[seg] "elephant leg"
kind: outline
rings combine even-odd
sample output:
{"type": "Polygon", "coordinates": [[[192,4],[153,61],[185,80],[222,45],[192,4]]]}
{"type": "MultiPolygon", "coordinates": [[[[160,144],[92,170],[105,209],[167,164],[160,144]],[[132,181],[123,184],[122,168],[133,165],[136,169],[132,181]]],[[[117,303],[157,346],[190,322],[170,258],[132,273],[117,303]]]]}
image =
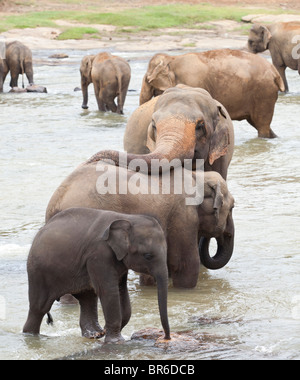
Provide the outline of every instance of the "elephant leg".
{"type": "Polygon", "coordinates": [[[104,330],[100,326],[98,322],[98,315],[97,304],[98,298],[93,290],[91,291],[87,291],[73,296],[79,301],[80,307],[80,325],[83,336],[90,339],[98,339],[104,336],[105,334],[104,330]]]}
{"type": "Polygon", "coordinates": [[[94,86],[94,90],[96,99],[98,106],[99,111],[105,112],[106,110],[106,108],[101,96],[101,90],[100,83],[97,81],[95,81],[93,82],[94,86]]]}
{"type": "Polygon", "coordinates": [[[105,342],[117,342],[125,340],[121,335],[122,323],[126,322],[128,315],[125,313],[123,318],[122,311],[122,307],[126,306],[127,299],[121,301],[120,296],[120,286],[119,282],[115,283],[115,274],[114,272],[110,274],[108,269],[105,273],[105,278],[110,279],[110,280],[102,282],[99,273],[103,273],[103,262],[98,262],[94,260],[87,263],[87,268],[91,283],[97,295],[100,299],[105,320],[105,342]]]}
{"type": "Polygon", "coordinates": [[[49,298],[47,293],[43,292],[43,288],[41,285],[38,289],[39,294],[34,294],[30,293],[29,302],[30,300],[30,309],[28,315],[28,317],[23,329],[23,332],[26,333],[37,335],[40,333],[40,327],[43,319],[46,314],[50,312],[52,306],[56,298],[49,298]]]}
{"type": "Polygon", "coordinates": [[[109,110],[114,113],[116,113],[118,108],[117,107],[114,100],[115,96],[115,92],[111,89],[109,87],[103,88],[100,92],[100,97],[106,105],[108,109],[109,110]]]}
{"type": "Polygon", "coordinates": [[[168,269],[173,282],[173,286],[176,288],[192,288],[196,287],[198,281],[200,269],[200,260],[198,248],[198,235],[196,231],[194,235],[190,234],[182,234],[179,238],[176,231],[174,235],[170,234],[168,238],[168,269]]]}
{"type": "Polygon", "coordinates": [[[29,84],[30,85],[34,84],[33,74],[32,63],[28,62],[29,63],[25,63],[25,68],[24,68],[26,76],[28,80],[29,84]]]}
{"type": "Polygon", "coordinates": [[[117,100],[118,105],[117,109],[117,113],[122,114],[123,114],[123,110],[125,102],[125,101],[127,94],[129,83],[123,86],[121,92],[118,96],[118,102],[117,100]]]}
{"type": "Polygon", "coordinates": [[[46,313],[36,310],[30,308],[28,315],[28,317],[23,329],[23,333],[26,333],[35,335],[39,335],[40,331],[40,327],[43,319],[46,313]]]}
{"type": "Polygon", "coordinates": [[[55,291],[55,289],[49,289],[45,280],[43,273],[35,273],[34,277],[32,274],[29,277],[29,303],[30,307],[27,320],[22,332],[37,335],[40,333],[40,327],[43,319],[46,314],[50,312],[52,306],[55,301],[59,296],[55,291]]]}
{"type": "Polygon", "coordinates": [[[11,88],[18,87],[19,70],[15,68],[11,69],[11,77],[10,86],[11,88]]]}
{"type": "Polygon", "coordinates": [[[273,118],[275,106],[276,101],[278,97],[278,92],[276,92],[275,96],[271,94],[270,95],[266,94],[265,98],[259,100],[254,106],[251,115],[246,119],[258,132],[258,137],[265,138],[276,138],[277,136],[271,128],[271,123],[273,118]]]}
{"type": "Polygon", "coordinates": [[[121,309],[122,315],[122,321],[121,330],[127,325],[130,319],[131,315],[131,306],[130,302],[128,289],[127,284],[127,273],[125,274],[121,280],[119,288],[120,294],[121,309]]]}
{"type": "Polygon", "coordinates": [[[289,91],[289,87],[286,76],[286,66],[276,66],[276,68],[278,71],[280,75],[283,80],[285,87],[285,92],[288,93],[289,91]]]}

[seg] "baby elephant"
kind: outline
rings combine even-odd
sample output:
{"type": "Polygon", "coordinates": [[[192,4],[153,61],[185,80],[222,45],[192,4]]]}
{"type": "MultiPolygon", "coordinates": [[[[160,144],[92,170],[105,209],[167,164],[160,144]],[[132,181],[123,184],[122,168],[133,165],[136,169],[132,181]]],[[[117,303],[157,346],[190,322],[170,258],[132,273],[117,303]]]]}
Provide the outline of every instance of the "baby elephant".
{"type": "Polygon", "coordinates": [[[74,295],[79,301],[81,310],[80,319],[80,325],[83,337],[92,338],[99,338],[106,335],[105,342],[115,342],[122,341],[121,330],[128,324],[131,314],[131,309],[127,285],[128,269],[154,276],[157,282],[159,310],[166,339],[170,339],[170,332],[167,311],[168,277],[167,262],[167,246],[163,230],[155,218],[137,215],[127,215],[113,212],[82,208],[73,208],[61,212],[52,218],[38,233],[34,240],[30,251],[27,265],[29,284],[29,298],[30,308],[28,318],[23,330],[24,333],[39,334],[43,317],[48,313],[48,321],[51,322],[50,310],[55,300],[68,293],[74,295]],[[100,298],[106,324],[104,330],[98,325],[97,297],[100,298]]]}

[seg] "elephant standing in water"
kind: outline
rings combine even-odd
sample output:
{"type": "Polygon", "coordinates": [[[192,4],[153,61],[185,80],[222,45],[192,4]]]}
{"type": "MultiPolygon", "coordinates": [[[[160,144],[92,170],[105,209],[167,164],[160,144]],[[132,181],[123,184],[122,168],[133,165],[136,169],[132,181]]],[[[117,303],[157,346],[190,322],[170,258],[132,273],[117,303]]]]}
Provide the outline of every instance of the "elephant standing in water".
{"type": "Polygon", "coordinates": [[[227,49],[221,49],[199,53],[189,53],[177,56],[170,56],[166,54],[157,54],[150,60],[147,71],[144,77],[140,97],[140,105],[148,101],[160,91],[161,92],[180,83],[193,87],[198,87],[207,90],[213,98],[220,102],[227,110],[232,120],[246,120],[257,129],[259,137],[270,138],[277,137],[270,127],[273,117],[275,105],[278,98],[278,91],[285,91],[284,84],[276,68],[264,58],[245,52],[227,49]]]}
{"type": "Polygon", "coordinates": [[[114,56],[108,53],[101,53],[95,56],[87,56],[83,58],[80,69],[81,77],[81,85],[83,93],[83,100],[82,109],[88,109],[88,86],[93,83],[96,98],[99,110],[104,112],[107,111],[111,111],[116,113],[123,114],[123,109],[131,77],[131,69],[127,61],[120,57],[114,56]],[[117,106],[114,100],[117,96],[117,106]]]}
{"type": "Polygon", "coordinates": [[[60,211],[73,207],[84,207],[118,212],[128,214],[139,214],[153,216],[158,219],[164,231],[168,246],[168,264],[169,274],[173,281],[174,287],[194,288],[198,280],[200,268],[200,260],[209,269],[219,269],[225,266],[231,258],[234,247],[234,224],[232,214],[234,200],[229,191],[225,180],[216,172],[191,171],[179,167],[165,175],[159,176],[144,174],[100,162],[87,164],[83,164],[67,177],[53,195],[48,205],[46,213],[46,222],[60,211]],[[207,243],[210,238],[217,238],[218,250],[214,257],[210,257],[207,244],[202,244],[199,253],[199,239],[200,235],[207,243]],[[169,175],[171,185],[167,195],[163,190],[169,175]],[[158,185],[158,191],[152,192],[154,182],[158,185]],[[178,185],[182,185],[180,192],[175,191],[178,185]],[[188,189],[185,184],[190,180],[191,185],[188,189]],[[139,184],[133,188],[133,184],[139,184]]]}
{"type": "Polygon", "coordinates": [[[43,316],[48,313],[49,323],[53,320],[49,313],[54,301],[67,293],[73,294],[79,301],[81,309],[80,324],[83,336],[90,338],[98,338],[106,334],[105,342],[115,342],[123,340],[120,332],[127,324],[131,315],[131,310],[127,284],[128,268],[143,273],[153,275],[157,283],[159,309],[162,323],[165,333],[165,339],[170,339],[170,332],[167,311],[168,278],[167,261],[167,247],[163,231],[157,220],[150,217],[135,215],[126,215],[109,211],[103,211],[81,208],[73,208],[56,215],[38,233],[32,245],[28,260],[29,294],[30,308],[27,321],[23,329],[24,333],[39,334],[43,316]],[[100,298],[106,323],[105,331],[98,325],[97,296],[100,298]]]}
{"type": "Polygon", "coordinates": [[[288,92],[289,90],[285,72],[287,67],[293,70],[297,70],[300,75],[300,22],[289,22],[287,23],[278,23],[266,26],[258,24],[254,24],[249,33],[248,47],[251,52],[255,54],[263,52],[269,49],[272,59],[274,65],[283,79],[285,86],[285,91],[288,92]]]}
{"type": "MultiPolygon", "coordinates": [[[[141,106],[135,111],[129,120],[126,128],[124,140],[124,147],[127,152],[127,165],[135,159],[143,159],[147,164],[150,173],[152,160],[161,160],[165,159],[170,162],[174,159],[180,159],[183,165],[185,159],[204,159],[206,171],[212,170],[219,172],[226,180],[228,167],[232,159],[234,148],[234,132],[232,122],[228,113],[222,104],[213,99],[206,90],[180,85],[167,90],[163,94],[141,106]]],[[[119,166],[119,152],[111,151],[104,151],[98,153],[91,158],[89,162],[97,161],[103,159],[111,159],[119,166]]]]}
{"type": "Polygon", "coordinates": [[[29,84],[31,85],[34,83],[33,76],[32,53],[30,49],[18,41],[14,41],[5,44],[5,57],[0,58],[0,92],[3,92],[3,86],[6,78],[10,70],[11,77],[10,86],[11,88],[18,87],[18,79],[19,75],[22,75],[22,86],[24,89],[24,74],[26,74],[29,84]]]}

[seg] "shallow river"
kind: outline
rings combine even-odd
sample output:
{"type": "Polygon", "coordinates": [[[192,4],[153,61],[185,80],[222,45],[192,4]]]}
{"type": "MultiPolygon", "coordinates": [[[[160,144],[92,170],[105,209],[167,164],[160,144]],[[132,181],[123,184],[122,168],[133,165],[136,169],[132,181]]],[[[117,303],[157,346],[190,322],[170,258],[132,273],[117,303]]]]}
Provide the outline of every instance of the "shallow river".
{"type": "MultiPolygon", "coordinates": [[[[257,139],[255,130],[245,122],[235,122],[236,148],[229,174],[229,187],[236,200],[234,215],[236,227],[236,242],[233,258],[224,269],[214,272],[202,269],[196,290],[169,289],[169,316],[172,332],[189,331],[202,337],[198,348],[188,346],[178,351],[155,348],[152,343],[130,341],[131,334],[147,326],[161,328],[157,305],[156,289],[140,287],[138,278],[134,273],[130,274],[129,284],[132,307],[132,318],[122,333],[128,341],[122,345],[104,345],[102,341],[90,341],[81,337],[78,321],[79,315],[78,306],[53,306],[54,327],[48,327],[43,320],[41,337],[25,337],[21,333],[28,311],[26,260],[33,237],[43,223],[46,206],[53,192],[65,177],[80,163],[100,149],[122,149],[124,129],[128,118],[138,105],[139,90],[150,56],[145,52],[145,59],[138,58],[142,53],[116,53],[130,60],[133,74],[123,116],[97,112],[92,86],[90,90],[90,110],[81,110],[81,93],[72,91],[80,84],[79,63],[85,52],[67,51],[71,58],[54,67],[47,58],[52,51],[34,51],[34,58],[46,61],[35,66],[35,82],[48,87],[48,94],[0,94],[0,184],[0,204],[1,212],[0,235],[0,359],[45,359],[64,358],[87,359],[300,359],[300,283],[299,279],[300,223],[299,205],[300,201],[300,129],[299,125],[300,105],[300,79],[297,72],[288,71],[291,94],[280,95],[272,127],[280,138],[272,140],[257,139]]],[[[103,325],[103,317],[100,309],[100,321],[103,325]]],[[[4,91],[9,90],[7,79],[4,91]]]]}

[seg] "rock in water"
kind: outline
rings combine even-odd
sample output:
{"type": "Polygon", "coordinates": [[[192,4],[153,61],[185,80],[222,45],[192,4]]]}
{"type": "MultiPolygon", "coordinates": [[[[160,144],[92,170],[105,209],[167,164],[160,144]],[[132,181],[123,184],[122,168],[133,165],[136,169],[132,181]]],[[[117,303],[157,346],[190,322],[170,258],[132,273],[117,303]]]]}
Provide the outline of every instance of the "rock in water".
{"type": "Polygon", "coordinates": [[[145,328],[133,334],[131,338],[133,340],[137,340],[141,341],[144,340],[153,341],[155,347],[169,351],[174,352],[186,352],[205,347],[207,344],[203,341],[203,337],[196,334],[194,335],[192,331],[186,332],[171,333],[171,340],[164,340],[164,331],[154,328],[145,328]]]}
{"type": "Polygon", "coordinates": [[[47,88],[43,86],[35,85],[29,85],[26,89],[27,92],[42,93],[48,93],[47,88]]]}

